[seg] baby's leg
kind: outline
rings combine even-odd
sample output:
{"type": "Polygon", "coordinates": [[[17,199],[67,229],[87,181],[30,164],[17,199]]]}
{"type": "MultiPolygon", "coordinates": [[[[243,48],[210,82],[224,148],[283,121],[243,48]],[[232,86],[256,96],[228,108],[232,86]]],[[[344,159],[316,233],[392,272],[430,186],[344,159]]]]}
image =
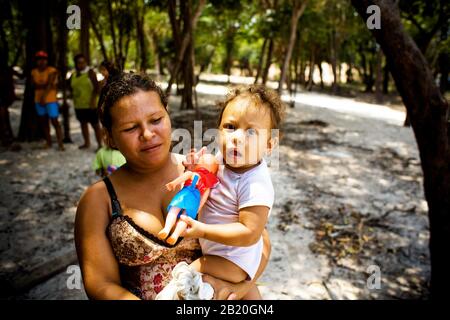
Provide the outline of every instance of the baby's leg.
{"type": "Polygon", "coordinates": [[[169,234],[173,226],[177,220],[178,214],[180,210],[180,208],[176,207],[171,207],[167,215],[164,228],[158,233],[158,238],[162,240],[165,240],[169,234]]]}
{"type": "Polygon", "coordinates": [[[171,245],[175,244],[179,237],[184,231],[187,227],[187,223],[181,220],[178,220],[176,223],[175,229],[168,239],[167,238],[167,243],[171,244],[171,245]]]}
{"type": "Polygon", "coordinates": [[[238,266],[232,262],[224,258],[219,256],[209,255],[205,255],[194,261],[191,265],[194,269],[198,271],[212,276],[219,279],[234,283],[238,283],[246,279],[247,279],[247,273],[238,266]]]}
{"type": "Polygon", "coordinates": [[[247,293],[242,299],[243,300],[263,300],[263,299],[259,291],[259,290],[255,284],[253,284],[253,285],[249,291],[247,293]]]}

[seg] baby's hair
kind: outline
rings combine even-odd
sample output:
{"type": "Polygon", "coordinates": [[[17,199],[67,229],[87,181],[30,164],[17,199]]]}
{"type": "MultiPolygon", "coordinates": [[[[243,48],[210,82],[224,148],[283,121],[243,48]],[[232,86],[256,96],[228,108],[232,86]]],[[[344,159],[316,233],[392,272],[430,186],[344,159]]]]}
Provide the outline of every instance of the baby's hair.
{"type": "Polygon", "coordinates": [[[220,125],[224,111],[226,107],[231,101],[240,96],[247,96],[257,100],[260,104],[265,106],[269,108],[270,112],[271,120],[271,129],[281,129],[281,125],[284,118],[285,112],[285,105],[276,91],[268,88],[266,86],[259,84],[254,84],[250,85],[240,86],[231,90],[227,95],[225,100],[218,103],[220,109],[220,113],[218,121],[218,127],[220,125]]]}

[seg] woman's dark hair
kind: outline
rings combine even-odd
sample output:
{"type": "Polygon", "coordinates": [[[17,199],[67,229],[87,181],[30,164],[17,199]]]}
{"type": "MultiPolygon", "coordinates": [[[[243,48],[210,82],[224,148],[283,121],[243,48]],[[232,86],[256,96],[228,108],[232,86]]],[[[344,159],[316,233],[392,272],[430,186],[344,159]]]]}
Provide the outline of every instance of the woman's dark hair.
{"type": "Polygon", "coordinates": [[[144,74],[130,73],[121,73],[111,82],[104,88],[106,93],[103,101],[98,110],[100,120],[104,128],[111,132],[112,124],[112,120],[110,111],[114,104],[124,97],[130,96],[139,91],[150,92],[155,92],[159,95],[161,102],[167,111],[168,98],[160,86],[155,83],[151,78],[144,74]]]}

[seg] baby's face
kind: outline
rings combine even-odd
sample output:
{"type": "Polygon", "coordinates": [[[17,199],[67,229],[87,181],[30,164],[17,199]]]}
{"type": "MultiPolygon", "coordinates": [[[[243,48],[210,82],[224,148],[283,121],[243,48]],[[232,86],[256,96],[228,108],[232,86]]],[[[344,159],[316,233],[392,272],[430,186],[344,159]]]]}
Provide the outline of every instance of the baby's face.
{"type": "Polygon", "coordinates": [[[232,168],[243,169],[253,166],[259,162],[270,147],[271,129],[271,122],[270,111],[268,107],[263,105],[258,105],[256,101],[251,97],[239,96],[228,103],[224,110],[219,128],[220,132],[220,144],[223,157],[226,164],[232,168]]]}

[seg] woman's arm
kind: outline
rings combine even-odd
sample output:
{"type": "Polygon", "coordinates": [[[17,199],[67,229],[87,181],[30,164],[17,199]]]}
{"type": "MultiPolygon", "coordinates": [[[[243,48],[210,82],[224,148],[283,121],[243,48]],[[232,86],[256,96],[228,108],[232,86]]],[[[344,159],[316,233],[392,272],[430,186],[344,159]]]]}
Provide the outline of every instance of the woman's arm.
{"type": "Polygon", "coordinates": [[[262,234],[263,240],[263,249],[262,258],[259,267],[255,276],[253,280],[247,281],[243,281],[239,283],[235,284],[218,279],[208,275],[203,275],[203,280],[211,284],[215,290],[214,299],[217,300],[239,300],[243,298],[251,288],[255,285],[256,281],[261,275],[265,269],[269,260],[271,251],[271,246],[270,239],[268,233],[265,228],[262,234]]]}
{"type": "Polygon", "coordinates": [[[184,237],[203,238],[216,242],[232,246],[250,246],[256,243],[260,238],[266,223],[269,211],[269,207],[263,206],[252,206],[239,210],[239,222],[224,224],[206,224],[195,220],[183,215],[179,218],[187,223],[189,227],[183,235],[184,237]]]}
{"type": "Polygon", "coordinates": [[[118,261],[117,263],[105,231],[109,223],[109,215],[110,209],[109,200],[104,183],[100,181],[88,188],[82,196],[78,205],[75,222],[75,241],[78,258],[82,273],[85,288],[87,295],[90,299],[111,299],[115,300],[130,299],[139,299],[137,297],[121,286],[118,261]]]}

